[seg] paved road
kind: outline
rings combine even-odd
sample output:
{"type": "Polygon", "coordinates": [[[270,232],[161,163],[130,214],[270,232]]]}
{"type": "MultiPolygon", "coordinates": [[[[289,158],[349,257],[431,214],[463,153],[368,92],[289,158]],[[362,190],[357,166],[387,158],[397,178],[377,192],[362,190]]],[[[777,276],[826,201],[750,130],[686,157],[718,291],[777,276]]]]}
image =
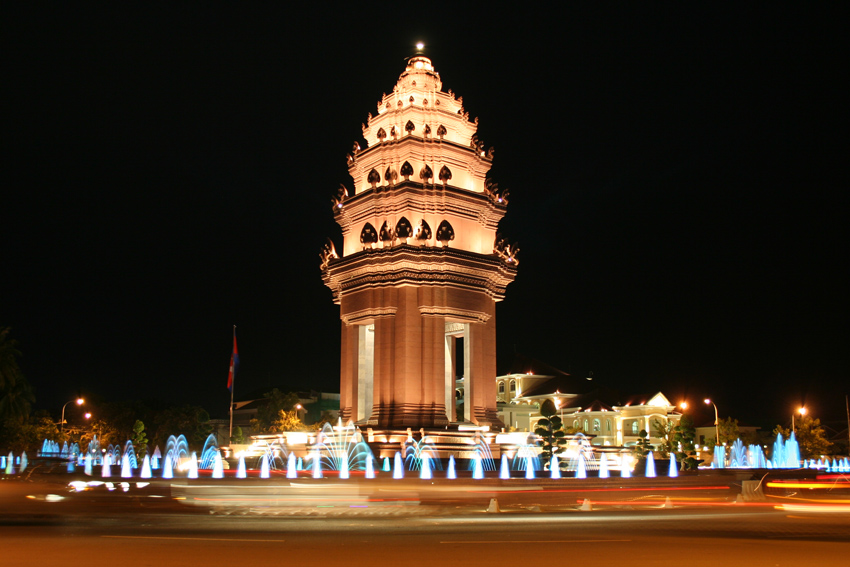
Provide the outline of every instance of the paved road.
{"type": "Polygon", "coordinates": [[[635,566],[652,565],[738,565],[757,566],[846,565],[850,554],[850,515],[826,518],[818,513],[790,514],[773,511],[657,510],[649,512],[638,511],[543,514],[484,514],[456,516],[353,517],[345,518],[194,516],[127,513],[119,517],[85,518],[35,518],[27,525],[7,525],[0,528],[0,552],[3,566],[46,565],[119,565],[123,566],[220,565],[499,565],[550,564],[588,562],[635,566]]]}
{"type": "MultiPolygon", "coordinates": [[[[539,493],[534,500],[544,505],[502,506],[499,513],[487,513],[481,497],[443,500],[438,506],[410,500],[388,500],[387,505],[353,509],[349,491],[327,499],[334,507],[278,507],[226,500],[229,505],[220,506],[218,496],[202,490],[202,497],[217,505],[197,505],[160,494],[154,487],[124,493],[121,484],[75,494],[60,483],[0,483],[0,566],[37,565],[107,565],[163,567],[173,565],[305,565],[330,564],[357,565],[513,565],[591,562],[632,566],[653,565],[760,566],[847,565],[850,552],[850,508],[840,504],[793,504],[782,510],[775,502],[736,504],[725,497],[701,500],[676,499],[671,507],[636,496],[629,502],[596,503],[591,511],[581,511],[574,497],[561,498],[562,493],[552,493],[551,509],[539,493]]],[[[297,496],[296,500],[310,496],[309,491],[297,496]]]]}

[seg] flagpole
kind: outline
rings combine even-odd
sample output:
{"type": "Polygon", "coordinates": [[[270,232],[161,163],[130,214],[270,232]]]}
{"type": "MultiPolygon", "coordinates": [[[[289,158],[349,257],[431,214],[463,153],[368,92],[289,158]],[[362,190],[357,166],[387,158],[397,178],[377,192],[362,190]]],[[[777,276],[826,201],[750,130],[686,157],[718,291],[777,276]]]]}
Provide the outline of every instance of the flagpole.
{"type": "MultiPolygon", "coordinates": [[[[230,389],[231,393],[230,408],[229,414],[230,418],[229,431],[229,437],[228,441],[229,445],[232,445],[233,412],[234,398],[235,376],[235,372],[234,370],[233,382],[230,389]]],[[[236,325],[233,325],[233,330],[234,342],[235,340],[235,333],[236,325]]]]}

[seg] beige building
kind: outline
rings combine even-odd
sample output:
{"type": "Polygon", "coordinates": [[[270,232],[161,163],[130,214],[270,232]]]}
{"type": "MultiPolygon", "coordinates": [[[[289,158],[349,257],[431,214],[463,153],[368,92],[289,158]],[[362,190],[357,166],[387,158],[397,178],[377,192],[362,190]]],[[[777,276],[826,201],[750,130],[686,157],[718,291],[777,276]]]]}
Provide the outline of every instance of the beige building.
{"type": "Polygon", "coordinates": [[[411,57],[390,94],[384,94],[362,128],[367,147],[355,143],[347,159],[354,188],[341,187],[333,203],[334,216],[343,233],[343,247],[338,252],[330,241],[322,253],[321,274],[339,307],[342,324],[340,414],[343,420],[378,428],[441,427],[463,423],[501,428],[495,392],[496,303],[504,298],[505,288],[516,277],[516,248],[497,237],[497,227],[506,210],[508,196],[486,177],[494,156],[477,137],[477,119],[470,121],[461,97],[443,90],[442,80],[427,57],[420,54],[411,57]],[[456,376],[463,375],[463,415],[456,415],[456,376]]]}
{"type": "Polygon", "coordinates": [[[651,444],[658,445],[662,440],[656,436],[656,424],[677,424],[681,415],[661,391],[654,394],[623,397],[613,390],[597,386],[591,377],[579,378],[535,360],[517,356],[509,373],[496,377],[498,404],[500,416],[509,428],[519,431],[533,431],[540,417],[539,407],[547,398],[553,401],[565,428],[570,428],[589,437],[592,445],[622,447],[633,446],[638,440],[641,429],[647,431],[651,444]]]}

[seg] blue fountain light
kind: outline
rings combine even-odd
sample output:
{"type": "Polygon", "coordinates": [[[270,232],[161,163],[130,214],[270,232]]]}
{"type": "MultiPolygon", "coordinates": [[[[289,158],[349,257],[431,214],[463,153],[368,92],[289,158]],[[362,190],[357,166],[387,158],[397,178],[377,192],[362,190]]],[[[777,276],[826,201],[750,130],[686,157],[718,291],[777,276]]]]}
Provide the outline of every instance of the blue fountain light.
{"type": "Polygon", "coordinates": [[[552,479],[561,479],[560,466],[558,460],[557,454],[553,454],[550,461],[550,475],[552,479]]]}
{"type": "Polygon", "coordinates": [[[586,468],[586,463],[584,454],[581,450],[577,455],[576,474],[576,478],[584,479],[587,478],[586,468]]]}
{"type": "Polygon", "coordinates": [[[198,461],[196,453],[192,452],[189,462],[188,475],[187,473],[188,478],[193,479],[198,479],[198,461]]]}
{"type": "Polygon", "coordinates": [[[447,479],[456,479],[456,468],[454,456],[450,456],[447,468],[447,479]]]}
{"type": "Polygon", "coordinates": [[[484,469],[482,464],[482,460],[480,454],[476,452],[473,456],[472,461],[473,469],[473,473],[472,475],[473,479],[484,479],[484,469]]]}
{"type": "Polygon", "coordinates": [[[290,453],[287,460],[286,478],[293,479],[298,477],[297,468],[297,462],[294,453],[290,453]]]}
{"type": "Polygon", "coordinates": [[[374,459],[371,454],[366,457],[365,478],[370,479],[375,479],[374,463],[374,459]]]}
{"type": "Polygon", "coordinates": [[[654,455],[650,450],[646,456],[646,461],[645,476],[648,478],[652,478],[656,477],[656,473],[654,455]]]}
{"type": "Polygon", "coordinates": [[[400,479],[404,477],[404,470],[402,458],[400,452],[395,452],[394,462],[393,479],[400,479]]]}
{"type": "Polygon", "coordinates": [[[525,479],[535,479],[535,474],[534,457],[530,456],[526,456],[525,479]]]}
{"type": "Polygon", "coordinates": [[[431,467],[430,463],[431,461],[427,453],[421,455],[421,462],[420,479],[427,480],[432,479],[431,467]]]}

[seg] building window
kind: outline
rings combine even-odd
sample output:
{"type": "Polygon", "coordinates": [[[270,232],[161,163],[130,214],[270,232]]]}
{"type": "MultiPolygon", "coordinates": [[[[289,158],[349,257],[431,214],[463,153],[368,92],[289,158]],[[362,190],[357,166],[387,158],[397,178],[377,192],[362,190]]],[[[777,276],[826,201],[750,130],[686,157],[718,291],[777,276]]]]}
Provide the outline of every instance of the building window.
{"type": "Polygon", "coordinates": [[[504,382],[499,382],[499,392],[500,394],[504,394],[505,390],[505,386],[504,382]]]}
{"type": "Polygon", "coordinates": [[[594,419],[593,422],[593,432],[600,432],[601,428],[601,424],[600,419],[594,419]]]}
{"type": "Polygon", "coordinates": [[[588,430],[589,432],[588,425],[588,421],[585,417],[583,427],[583,431],[587,432],[588,430]]]}
{"type": "Polygon", "coordinates": [[[612,424],[610,419],[608,419],[606,420],[607,432],[609,432],[609,434],[612,430],[612,424]]]}
{"type": "Polygon", "coordinates": [[[516,391],[516,382],[512,380],[510,383],[510,391],[511,393],[515,393],[516,391]]]}
{"type": "Polygon", "coordinates": [[[639,432],[639,428],[638,421],[636,420],[632,422],[632,434],[637,435],[639,432]]]}

